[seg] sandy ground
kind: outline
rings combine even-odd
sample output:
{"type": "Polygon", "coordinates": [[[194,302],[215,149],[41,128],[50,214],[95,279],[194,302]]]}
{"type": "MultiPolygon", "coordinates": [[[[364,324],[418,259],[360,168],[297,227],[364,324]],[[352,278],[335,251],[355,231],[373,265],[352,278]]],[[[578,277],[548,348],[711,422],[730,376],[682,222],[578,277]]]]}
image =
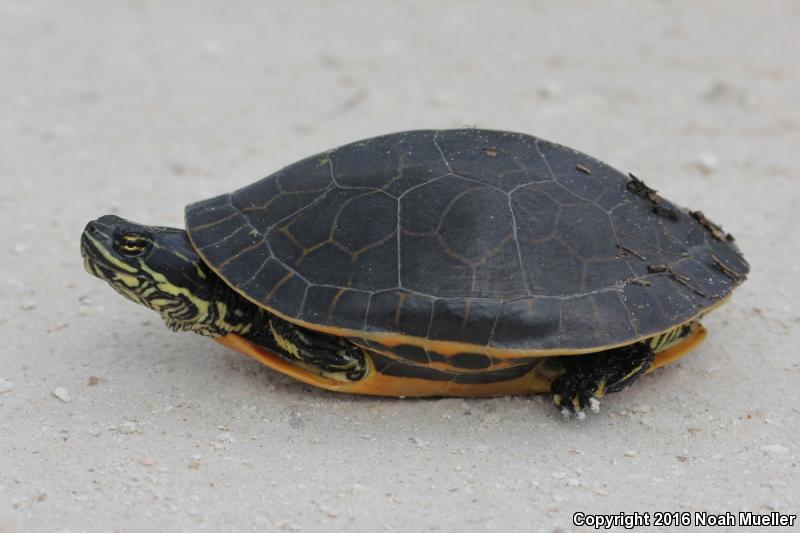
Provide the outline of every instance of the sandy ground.
{"type": "Polygon", "coordinates": [[[496,2],[296,3],[1,0],[0,5],[0,375],[0,531],[284,530],[289,531],[570,531],[574,512],[732,511],[800,512],[798,365],[800,315],[797,300],[800,181],[800,93],[800,9],[797,2],[496,2]],[[670,199],[703,210],[736,236],[754,271],[729,304],[705,320],[711,337],[695,354],[603,402],[601,414],[567,421],[543,398],[402,400],[349,397],[310,389],[202,338],[168,331],[154,313],[125,301],[82,270],[77,239],[85,221],[108,212],[154,224],[181,225],[184,204],[241,186],[311,153],[376,134],[420,127],[454,127],[469,124],[528,132],[581,149],[640,176],[670,199]]]}

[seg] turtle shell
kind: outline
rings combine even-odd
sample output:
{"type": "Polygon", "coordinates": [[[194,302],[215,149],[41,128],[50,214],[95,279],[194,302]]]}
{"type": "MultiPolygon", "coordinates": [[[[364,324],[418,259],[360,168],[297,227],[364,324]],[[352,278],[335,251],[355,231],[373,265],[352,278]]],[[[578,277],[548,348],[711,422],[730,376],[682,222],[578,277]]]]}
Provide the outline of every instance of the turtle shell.
{"type": "Polygon", "coordinates": [[[189,205],[186,210],[187,233],[202,258],[237,292],[287,320],[319,330],[392,344],[456,343],[478,353],[579,353],[625,344],[663,332],[697,317],[724,299],[750,270],[731,238],[701,214],[673,205],[641,182],[575,150],[524,134],[474,129],[399,132],[354,143],[304,159],[235,192],[189,205]]]}

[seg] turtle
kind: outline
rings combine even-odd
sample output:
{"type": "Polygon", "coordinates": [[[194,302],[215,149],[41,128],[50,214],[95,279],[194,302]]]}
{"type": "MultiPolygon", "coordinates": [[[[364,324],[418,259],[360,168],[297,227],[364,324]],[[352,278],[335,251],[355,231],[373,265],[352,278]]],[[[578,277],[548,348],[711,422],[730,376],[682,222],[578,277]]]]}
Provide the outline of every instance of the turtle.
{"type": "Polygon", "coordinates": [[[645,373],[672,362],[694,348],[707,334],[699,318],[728,300],[732,290],[744,281],[750,269],[733,238],[699,211],[691,211],[668,201],[638,178],[573,149],[526,134],[474,128],[443,130],[415,130],[373,137],[308,157],[236,191],[190,204],[185,208],[185,229],[143,225],[109,214],[88,223],[80,238],[85,270],[105,281],[126,298],[157,311],[170,329],[200,333],[305,383],[333,391],[399,397],[447,396],[476,397],[546,393],[564,413],[582,415],[606,394],[623,390],[645,373]]]}

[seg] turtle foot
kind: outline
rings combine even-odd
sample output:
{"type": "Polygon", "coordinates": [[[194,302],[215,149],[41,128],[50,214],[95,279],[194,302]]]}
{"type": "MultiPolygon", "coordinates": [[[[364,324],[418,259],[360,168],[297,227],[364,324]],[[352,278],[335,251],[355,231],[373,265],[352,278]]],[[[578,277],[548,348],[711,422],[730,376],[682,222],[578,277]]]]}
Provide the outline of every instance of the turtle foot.
{"type": "Polygon", "coordinates": [[[566,371],[552,383],[551,388],[554,403],[567,416],[574,414],[580,418],[585,416],[584,411],[587,407],[596,412],[599,411],[600,399],[607,393],[621,391],[629,386],[652,365],[654,358],[654,351],[645,342],[589,355],[563,356],[558,358],[566,371]]]}
{"type": "Polygon", "coordinates": [[[366,371],[366,362],[360,348],[341,338],[306,329],[275,317],[270,317],[268,324],[271,340],[280,349],[279,353],[291,360],[299,361],[315,369],[322,375],[344,373],[348,380],[355,381],[362,378],[366,371]]]}

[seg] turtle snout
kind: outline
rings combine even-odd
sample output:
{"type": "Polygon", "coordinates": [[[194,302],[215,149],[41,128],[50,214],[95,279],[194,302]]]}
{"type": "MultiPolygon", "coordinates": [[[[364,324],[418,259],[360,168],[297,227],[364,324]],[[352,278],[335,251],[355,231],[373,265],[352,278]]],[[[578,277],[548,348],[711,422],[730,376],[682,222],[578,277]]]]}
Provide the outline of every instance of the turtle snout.
{"type": "Polygon", "coordinates": [[[87,256],[89,244],[88,240],[88,236],[96,233],[97,229],[93,222],[89,222],[84,229],[81,235],[80,246],[81,256],[85,258],[87,256]]]}
{"type": "Polygon", "coordinates": [[[111,252],[113,241],[113,229],[103,222],[104,216],[99,219],[89,222],[85,227],[81,235],[80,242],[80,250],[85,270],[89,273],[107,281],[115,270],[115,266],[111,252]]]}
{"type": "Polygon", "coordinates": [[[99,232],[98,227],[95,221],[90,221],[85,227],[82,234],[81,238],[82,244],[86,239],[88,235],[94,236],[99,232]]]}
{"type": "Polygon", "coordinates": [[[88,257],[95,261],[99,259],[101,249],[108,249],[112,242],[113,227],[108,222],[108,215],[99,219],[91,221],[86,225],[81,235],[80,244],[81,255],[85,258],[88,257]]]}
{"type": "Polygon", "coordinates": [[[80,248],[82,257],[86,257],[92,248],[92,241],[97,242],[102,239],[101,230],[96,221],[90,221],[83,230],[80,241],[80,248]]]}

